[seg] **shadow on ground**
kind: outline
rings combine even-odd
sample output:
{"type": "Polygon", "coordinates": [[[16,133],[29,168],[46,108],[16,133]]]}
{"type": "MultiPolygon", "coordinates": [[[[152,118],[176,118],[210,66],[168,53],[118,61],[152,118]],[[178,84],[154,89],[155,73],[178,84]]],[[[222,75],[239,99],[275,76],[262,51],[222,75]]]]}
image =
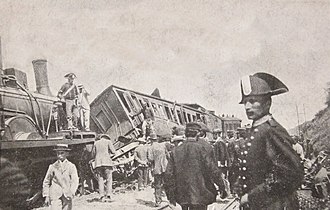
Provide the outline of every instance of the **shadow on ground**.
{"type": "Polygon", "coordinates": [[[140,199],[136,199],[137,203],[143,205],[144,205],[148,207],[155,207],[155,203],[152,201],[148,201],[140,199]]]}

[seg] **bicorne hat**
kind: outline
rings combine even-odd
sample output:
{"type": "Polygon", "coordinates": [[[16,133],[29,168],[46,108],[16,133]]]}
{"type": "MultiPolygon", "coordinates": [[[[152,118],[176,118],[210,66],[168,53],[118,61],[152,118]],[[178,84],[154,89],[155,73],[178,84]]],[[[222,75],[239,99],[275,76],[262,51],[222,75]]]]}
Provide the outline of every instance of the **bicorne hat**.
{"type": "Polygon", "coordinates": [[[265,73],[259,72],[261,73],[256,73],[253,75],[249,75],[242,78],[240,83],[241,87],[242,101],[241,99],[240,104],[243,104],[244,97],[251,96],[267,95],[271,96],[281,94],[289,91],[286,85],[277,78],[274,76],[267,73],[265,73]]]}
{"type": "Polygon", "coordinates": [[[70,78],[74,79],[78,77],[73,73],[69,73],[65,75],[64,78],[70,78]]]}

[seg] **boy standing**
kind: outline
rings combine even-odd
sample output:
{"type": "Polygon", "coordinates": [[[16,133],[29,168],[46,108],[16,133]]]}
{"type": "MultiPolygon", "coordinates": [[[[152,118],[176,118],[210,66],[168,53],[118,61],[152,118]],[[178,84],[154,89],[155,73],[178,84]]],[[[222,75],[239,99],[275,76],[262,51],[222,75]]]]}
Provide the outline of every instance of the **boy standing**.
{"type": "Polygon", "coordinates": [[[45,197],[45,204],[50,205],[50,209],[55,210],[61,209],[70,210],[72,209],[72,200],[78,187],[79,181],[77,170],[75,165],[68,160],[67,159],[68,154],[71,149],[69,149],[67,144],[58,144],[54,150],[57,154],[57,161],[49,166],[49,167],[43,182],[43,197],[45,197]]]}

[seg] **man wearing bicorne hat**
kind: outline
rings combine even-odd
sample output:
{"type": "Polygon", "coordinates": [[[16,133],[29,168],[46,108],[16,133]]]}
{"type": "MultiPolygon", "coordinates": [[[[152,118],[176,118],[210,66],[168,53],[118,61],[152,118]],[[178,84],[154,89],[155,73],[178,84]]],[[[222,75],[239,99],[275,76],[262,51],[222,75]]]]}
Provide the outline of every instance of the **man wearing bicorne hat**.
{"type": "Polygon", "coordinates": [[[241,80],[241,87],[242,99],[240,103],[244,105],[247,117],[252,121],[252,126],[247,135],[246,140],[239,145],[239,175],[238,180],[235,185],[235,190],[241,198],[240,202],[242,209],[251,209],[255,210],[270,209],[274,210],[285,209],[299,209],[298,201],[295,194],[297,189],[301,186],[301,182],[303,178],[303,169],[298,156],[292,148],[293,141],[288,133],[273,117],[270,113],[270,109],[272,101],[270,97],[287,92],[288,88],[277,78],[267,73],[257,73],[246,77],[241,80]]]}
{"type": "Polygon", "coordinates": [[[56,152],[58,160],[54,163],[50,165],[47,172],[43,182],[43,189],[42,193],[45,198],[45,204],[50,205],[50,209],[56,210],[60,209],[71,210],[72,208],[72,200],[78,188],[79,180],[77,171],[76,166],[67,159],[70,149],[67,144],[58,144],[54,150],[56,152]]]}
{"type": "Polygon", "coordinates": [[[79,113],[78,112],[78,106],[77,102],[78,96],[78,89],[74,82],[76,75],[73,73],[69,73],[64,76],[64,77],[68,79],[68,82],[63,85],[62,86],[57,95],[60,99],[65,101],[65,107],[68,126],[68,129],[77,129],[77,122],[79,113]]]}

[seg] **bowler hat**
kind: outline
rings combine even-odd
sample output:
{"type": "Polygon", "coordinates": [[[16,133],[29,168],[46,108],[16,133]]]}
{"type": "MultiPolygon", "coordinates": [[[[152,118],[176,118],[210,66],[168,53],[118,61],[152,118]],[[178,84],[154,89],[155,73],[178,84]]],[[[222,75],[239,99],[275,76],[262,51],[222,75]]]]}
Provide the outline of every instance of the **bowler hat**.
{"type": "Polygon", "coordinates": [[[106,134],[100,134],[98,138],[98,139],[102,139],[102,138],[106,139],[111,140],[110,136],[106,134]]]}
{"type": "Polygon", "coordinates": [[[187,123],[186,126],[186,130],[201,130],[202,128],[200,124],[196,122],[189,122],[191,123],[187,123]]]}
{"type": "Polygon", "coordinates": [[[71,151],[71,150],[68,146],[68,144],[57,144],[55,148],[52,150],[57,151],[71,151]]]}
{"type": "Polygon", "coordinates": [[[64,76],[66,78],[70,78],[75,79],[77,76],[73,73],[69,73],[64,76]]]}
{"type": "Polygon", "coordinates": [[[287,86],[274,76],[267,73],[265,73],[259,72],[261,73],[256,73],[253,75],[249,75],[242,78],[240,83],[241,85],[241,89],[242,99],[240,103],[241,104],[242,104],[245,97],[250,96],[268,95],[271,96],[281,94],[287,92],[288,90],[287,86]]]}

